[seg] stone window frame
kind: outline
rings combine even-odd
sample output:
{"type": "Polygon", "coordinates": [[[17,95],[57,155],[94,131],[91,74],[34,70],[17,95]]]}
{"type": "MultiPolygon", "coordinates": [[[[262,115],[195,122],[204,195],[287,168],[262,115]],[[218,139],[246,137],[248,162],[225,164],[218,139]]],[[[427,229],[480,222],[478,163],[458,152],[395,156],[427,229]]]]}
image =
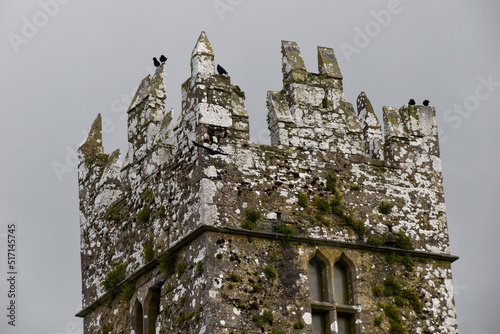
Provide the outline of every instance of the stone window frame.
{"type": "Polygon", "coordinates": [[[132,327],[134,334],[143,334],[143,310],[142,303],[136,298],[132,307],[132,313],[131,317],[132,327]]]}
{"type": "Polygon", "coordinates": [[[142,303],[136,298],[133,304],[132,309],[131,316],[132,328],[135,334],[156,334],[156,323],[159,313],[159,308],[161,297],[161,287],[153,286],[147,290],[146,296],[143,303],[142,303]]]}
{"type": "Polygon", "coordinates": [[[338,334],[330,325],[335,322],[338,327],[337,316],[339,314],[350,316],[350,322],[351,334],[360,334],[360,326],[357,324],[360,317],[357,294],[356,281],[356,269],[353,263],[343,252],[331,261],[319,249],[308,258],[308,264],[314,257],[318,260],[321,269],[323,288],[323,297],[324,301],[320,302],[310,300],[311,308],[311,315],[314,313],[325,313],[325,322],[326,333],[331,334],[338,334]],[[345,271],[347,281],[348,299],[349,304],[342,304],[336,303],[334,275],[334,265],[339,264],[345,271]]]}

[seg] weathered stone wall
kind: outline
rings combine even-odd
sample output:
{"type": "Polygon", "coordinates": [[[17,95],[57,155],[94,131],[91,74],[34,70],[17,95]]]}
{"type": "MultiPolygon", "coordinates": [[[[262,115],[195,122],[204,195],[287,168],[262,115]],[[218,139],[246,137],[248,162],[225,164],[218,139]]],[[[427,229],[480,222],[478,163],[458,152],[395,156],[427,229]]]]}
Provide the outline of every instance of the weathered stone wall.
{"type": "Polygon", "coordinates": [[[244,93],[226,76],[215,74],[214,54],[206,35],[202,33],[191,55],[191,76],[182,86],[182,112],[175,122],[172,111],[165,113],[165,65],[161,65],[153,76],[142,81],[129,109],[128,131],[129,149],[123,165],[118,152],[103,154],[100,115],[95,121],[85,142],[79,150],[79,167],[83,301],[86,333],[96,333],[113,323],[113,333],[129,333],[133,320],[131,315],[139,301],[143,306],[153,286],[160,291],[160,311],[156,324],[158,333],[255,333],[265,331],[311,333],[308,262],[319,251],[332,267],[341,256],[351,263],[356,333],[388,332],[391,324],[386,316],[377,326],[374,319],[384,315],[384,306],[396,303],[406,331],[418,333],[456,333],[450,263],[457,258],[450,256],[434,107],[406,105],[399,109],[383,107],[383,130],[365,93],[361,93],[357,101],[358,115],[342,93],[342,76],[332,49],[318,47],[318,74],[307,72],[297,44],[283,41],[283,90],[268,93],[269,122],[272,146],[249,142],[248,114],[244,105],[244,93]],[[409,301],[403,302],[394,295],[374,296],[374,290],[394,279],[407,289],[406,294],[423,305],[419,313],[409,301]],[[145,263],[143,256],[145,242],[153,246],[155,254],[177,254],[175,273],[159,269],[160,258],[145,263]],[[107,291],[101,284],[117,264],[126,264],[126,273],[117,286],[107,291]],[[258,317],[265,309],[273,313],[273,321],[261,324],[258,317]],[[122,290],[134,282],[136,288],[125,299],[122,290]],[[275,279],[264,272],[268,266],[277,272],[275,279]],[[306,324],[303,329],[292,329],[298,323],[306,324]]]}

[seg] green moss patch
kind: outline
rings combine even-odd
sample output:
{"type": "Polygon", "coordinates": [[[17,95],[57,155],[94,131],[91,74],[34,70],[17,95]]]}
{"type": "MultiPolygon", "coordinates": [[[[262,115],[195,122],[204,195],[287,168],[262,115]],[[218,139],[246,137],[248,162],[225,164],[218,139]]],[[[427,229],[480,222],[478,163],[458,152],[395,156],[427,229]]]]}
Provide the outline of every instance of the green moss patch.
{"type": "Polygon", "coordinates": [[[378,207],[378,209],[379,213],[383,214],[387,214],[391,213],[392,209],[394,205],[395,204],[384,202],[382,202],[378,207]]]}
{"type": "Polygon", "coordinates": [[[124,280],[126,276],[126,267],[128,267],[124,264],[120,263],[111,268],[108,272],[103,282],[102,283],[103,288],[107,291],[111,290],[114,287],[124,280]]]}
{"type": "Polygon", "coordinates": [[[169,251],[168,251],[164,253],[158,258],[159,265],[157,266],[164,272],[167,277],[171,277],[175,272],[176,268],[177,254],[169,251]]]}
{"type": "Polygon", "coordinates": [[[246,229],[251,230],[255,229],[256,225],[256,222],[261,218],[261,214],[260,211],[254,209],[250,209],[246,211],[246,218],[242,224],[241,227],[246,229]]]}
{"type": "Polygon", "coordinates": [[[155,258],[155,254],[153,246],[154,245],[150,242],[145,242],[143,245],[143,249],[142,254],[141,254],[145,263],[147,263],[149,262],[155,258]]]}

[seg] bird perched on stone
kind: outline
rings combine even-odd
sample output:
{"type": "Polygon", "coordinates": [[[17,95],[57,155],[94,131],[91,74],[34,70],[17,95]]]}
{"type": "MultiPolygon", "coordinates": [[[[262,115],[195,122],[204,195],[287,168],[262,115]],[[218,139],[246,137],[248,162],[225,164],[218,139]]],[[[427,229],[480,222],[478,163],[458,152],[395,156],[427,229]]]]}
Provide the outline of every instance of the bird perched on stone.
{"type": "Polygon", "coordinates": [[[416,103],[414,99],[410,99],[408,103],[410,105],[415,105],[416,103]]]}
{"type": "Polygon", "coordinates": [[[430,102],[429,100],[425,100],[422,102],[424,106],[428,106],[430,102]]]}
{"type": "Polygon", "coordinates": [[[159,59],[162,64],[163,64],[167,61],[167,57],[166,57],[163,55],[161,55],[159,59]]]}
{"type": "Polygon", "coordinates": [[[221,75],[228,76],[228,72],[219,64],[217,66],[217,72],[221,75]]]}
{"type": "Polygon", "coordinates": [[[212,149],[194,141],[191,142],[196,146],[203,148],[207,151],[209,155],[214,155],[218,154],[225,155],[229,155],[229,154],[219,151],[212,149]]]}
{"type": "Polygon", "coordinates": [[[153,59],[153,62],[155,67],[159,67],[161,64],[155,56],[153,59]]]}

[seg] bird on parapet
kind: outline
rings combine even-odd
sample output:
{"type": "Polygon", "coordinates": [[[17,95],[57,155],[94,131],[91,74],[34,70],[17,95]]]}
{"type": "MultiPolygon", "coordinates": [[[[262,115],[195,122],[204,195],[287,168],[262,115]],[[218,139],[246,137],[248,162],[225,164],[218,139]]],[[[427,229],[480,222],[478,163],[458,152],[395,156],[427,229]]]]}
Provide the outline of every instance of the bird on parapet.
{"type": "Polygon", "coordinates": [[[218,154],[225,155],[229,155],[229,154],[216,150],[212,149],[194,141],[191,142],[196,146],[203,148],[207,151],[209,155],[214,155],[218,154]]]}
{"type": "Polygon", "coordinates": [[[163,55],[161,55],[159,59],[162,64],[163,64],[167,61],[167,57],[166,57],[163,55]]]}
{"type": "Polygon", "coordinates": [[[429,106],[430,101],[429,100],[425,100],[422,102],[424,106],[429,106]]]}
{"type": "Polygon", "coordinates": [[[408,103],[410,105],[415,105],[416,103],[414,99],[410,99],[408,103]]]}
{"type": "Polygon", "coordinates": [[[219,64],[217,66],[217,70],[218,74],[225,76],[228,76],[228,72],[219,64]]]}
{"type": "Polygon", "coordinates": [[[161,64],[155,56],[153,59],[153,62],[155,67],[159,67],[161,64]]]}

